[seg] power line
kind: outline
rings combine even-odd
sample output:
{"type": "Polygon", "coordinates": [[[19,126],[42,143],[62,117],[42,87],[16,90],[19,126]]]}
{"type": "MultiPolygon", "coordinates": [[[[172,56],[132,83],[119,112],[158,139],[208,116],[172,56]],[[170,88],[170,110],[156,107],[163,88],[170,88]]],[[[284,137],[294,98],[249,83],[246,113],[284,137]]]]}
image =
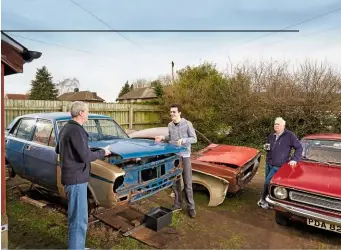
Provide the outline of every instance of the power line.
{"type": "Polygon", "coordinates": [[[73,4],[77,6],[81,9],[86,12],[94,18],[96,19],[107,27],[115,32],[128,41],[136,46],[140,47],[140,46],[122,34],[118,31],[115,31],[115,29],[113,29],[110,25],[100,18],[88,10],[78,3],[73,0],[70,0],[73,4]]]}
{"type": "Polygon", "coordinates": [[[265,29],[208,29],[129,29],[115,30],[109,29],[111,30],[105,29],[106,30],[100,29],[35,29],[27,30],[29,29],[21,30],[15,29],[17,30],[1,30],[4,32],[13,32],[20,33],[18,32],[39,33],[109,33],[113,32],[120,33],[245,33],[266,33],[270,32],[279,33],[296,33],[300,30],[287,30],[265,29]]]}
{"type": "Polygon", "coordinates": [[[23,36],[15,34],[10,34],[11,36],[18,37],[23,39],[28,40],[35,42],[44,44],[61,48],[69,50],[71,50],[84,53],[89,54],[93,56],[104,57],[112,59],[114,59],[116,58],[104,55],[101,55],[95,54],[90,51],[79,49],[72,47],[62,45],[54,43],[44,41],[36,39],[30,38],[23,36]]]}
{"type": "MultiPolygon", "coordinates": [[[[338,8],[319,15],[306,19],[298,23],[291,25],[288,26],[280,30],[287,30],[291,28],[295,27],[313,20],[315,20],[322,17],[336,12],[341,10],[341,7],[338,8]]],[[[271,32],[273,33],[266,34],[257,38],[253,39],[251,39],[245,42],[235,46],[231,46],[234,47],[241,46],[255,41],[261,39],[270,35],[275,34],[275,32],[271,32]]]]}
{"type": "Polygon", "coordinates": [[[70,50],[72,50],[85,53],[90,54],[92,53],[89,51],[87,51],[71,47],[66,46],[48,42],[36,39],[34,39],[30,38],[15,34],[11,34],[11,36],[13,36],[28,40],[40,43],[54,46],[70,50]]]}
{"type": "MultiPolygon", "coordinates": [[[[317,35],[332,31],[339,30],[341,29],[340,27],[338,28],[332,28],[320,30],[304,34],[301,34],[303,35],[296,37],[299,38],[303,38],[315,35],[317,35]]],[[[274,42],[273,42],[265,48],[268,48],[281,43],[289,41],[287,40],[289,39],[285,38],[278,41],[274,42]]]]}

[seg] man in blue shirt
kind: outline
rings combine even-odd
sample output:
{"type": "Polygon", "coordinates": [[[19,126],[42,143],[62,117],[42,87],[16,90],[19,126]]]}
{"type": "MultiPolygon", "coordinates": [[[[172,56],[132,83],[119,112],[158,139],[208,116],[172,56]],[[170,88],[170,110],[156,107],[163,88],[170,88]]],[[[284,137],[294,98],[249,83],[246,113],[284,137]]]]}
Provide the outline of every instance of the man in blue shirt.
{"type": "Polygon", "coordinates": [[[295,134],[289,130],[285,129],[285,120],[279,116],[275,121],[274,127],[275,133],[270,134],[268,138],[267,144],[265,144],[265,150],[267,150],[265,179],[264,186],[264,190],[261,198],[257,204],[261,207],[265,209],[269,209],[269,206],[265,199],[268,194],[268,186],[272,178],[282,165],[288,162],[290,166],[295,167],[300,160],[303,152],[303,148],[300,142],[295,134]],[[289,156],[293,147],[295,150],[293,156],[289,156]]]}

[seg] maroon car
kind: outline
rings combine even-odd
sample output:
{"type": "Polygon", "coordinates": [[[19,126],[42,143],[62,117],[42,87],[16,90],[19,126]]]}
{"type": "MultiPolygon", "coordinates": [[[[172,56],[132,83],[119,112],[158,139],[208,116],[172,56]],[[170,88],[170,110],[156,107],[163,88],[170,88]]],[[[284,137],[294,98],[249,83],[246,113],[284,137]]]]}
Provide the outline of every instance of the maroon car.
{"type": "Polygon", "coordinates": [[[307,136],[302,139],[303,151],[303,157],[296,167],[292,167],[287,164],[283,165],[280,169],[274,176],[269,186],[269,195],[266,199],[269,204],[274,208],[275,212],[276,222],[281,225],[287,225],[291,220],[303,222],[311,226],[339,233],[341,233],[341,134],[315,134],[307,136]]]}
{"type": "MultiPolygon", "coordinates": [[[[209,191],[210,199],[208,206],[217,206],[223,202],[227,193],[235,193],[244,188],[251,182],[257,171],[260,163],[261,157],[260,151],[254,148],[220,144],[214,144],[207,139],[203,134],[196,130],[197,133],[208,142],[208,146],[197,152],[193,152],[191,157],[192,163],[192,175],[194,187],[198,187],[203,186],[209,191]]],[[[131,138],[150,139],[154,140],[155,136],[162,135],[168,140],[168,127],[159,127],[136,131],[130,131],[129,135],[131,138]]]]}

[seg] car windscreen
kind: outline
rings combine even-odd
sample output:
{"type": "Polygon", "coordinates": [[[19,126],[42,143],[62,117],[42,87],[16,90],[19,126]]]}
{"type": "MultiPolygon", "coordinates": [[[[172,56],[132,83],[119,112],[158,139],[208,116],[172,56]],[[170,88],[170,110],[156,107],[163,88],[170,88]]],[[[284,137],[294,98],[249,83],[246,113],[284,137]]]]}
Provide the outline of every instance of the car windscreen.
{"type": "MultiPolygon", "coordinates": [[[[85,129],[89,136],[89,141],[100,141],[104,140],[121,139],[129,138],[122,128],[115,122],[113,120],[105,119],[90,119],[85,123],[83,125],[84,129],[85,129]]],[[[63,126],[68,122],[66,121],[59,121],[57,122],[58,130],[60,131],[63,126]]]]}
{"type": "Polygon", "coordinates": [[[303,151],[303,158],[307,160],[317,161],[320,162],[325,162],[333,164],[333,163],[337,164],[341,164],[341,141],[339,140],[328,140],[318,139],[320,140],[312,139],[304,139],[303,141],[302,139],[303,151]]]}

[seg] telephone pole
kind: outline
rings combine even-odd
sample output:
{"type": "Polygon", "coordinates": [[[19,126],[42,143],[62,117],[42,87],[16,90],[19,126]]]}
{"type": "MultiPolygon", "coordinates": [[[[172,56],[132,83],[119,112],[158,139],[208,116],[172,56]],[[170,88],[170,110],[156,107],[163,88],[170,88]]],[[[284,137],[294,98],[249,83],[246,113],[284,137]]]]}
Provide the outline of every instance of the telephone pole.
{"type": "Polygon", "coordinates": [[[174,84],[174,62],[173,61],[171,62],[172,68],[172,72],[171,70],[172,76],[172,81],[174,84]]]}

